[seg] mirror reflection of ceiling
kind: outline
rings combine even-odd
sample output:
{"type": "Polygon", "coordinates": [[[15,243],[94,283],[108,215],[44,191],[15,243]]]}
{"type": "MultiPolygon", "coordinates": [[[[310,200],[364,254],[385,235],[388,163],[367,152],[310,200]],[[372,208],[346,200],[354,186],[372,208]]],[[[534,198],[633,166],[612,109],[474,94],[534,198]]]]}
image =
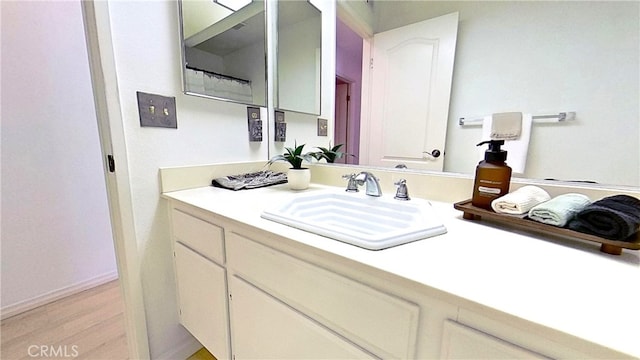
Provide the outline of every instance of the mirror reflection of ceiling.
{"type": "Polygon", "coordinates": [[[279,2],[279,3],[278,12],[278,28],[285,28],[295,23],[297,23],[319,15],[319,11],[306,0],[298,0],[296,1],[287,0],[279,2]]]}
{"type": "Polygon", "coordinates": [[[258,13],[225,31],[195,46],[204,51],[220,56],[225,56],[233,52],[248,46],[259,41],[263,41],[265,28],[265,18],[263,13],[258,13]]]}
{"type": "Polygon", "coordinates": [[[372,27],[376,33],[456,11],[461,12],[447,132],[445,171],[471,174],[478,161],[476,145],[481,135],[480,127],[461,127],[456,123],[459,117],[487,115],[493,112],[518,111],[541,114],[573,111],[577,113],[576,121],[559,124],[538,124],[533,126],[525,177],[567,180],[591,180],[599,183],[635,186],[640,186],[640,83],[638,79],[640,75],[640,3],[625,1],[373,1],[372,27]]]}
{"type": "Polygon", "coordinates": [[[256,106],[266,106],[266,35],[265,4],[263,0],[238,0],[233,4],[225,1],[225,7],[211,0],[184,0],[179,2],[181,11],[181,22],[183,37],[183,72],[184,90],[186,94],[256,106]]]}
{"type": "Polygon", "coordinates": [[[183,1],[183,19],[189,19],[184,22],[183,29],[186,46],[196,48],[218,56],[224,56],[253,44],[264,40],[265,28],[264,3],[260,1],[255,1],[235,12],[209,0],[205,1],[195,0],[183,1]]]}
{"type": "Polygon", "coordinates": [[[203,30],[233,13],[234,12],[212,1],[188,0],[182,0],[182,17],[189,20],[183,22],[183,34],[185,38],[189,38],[193,35],[203,30]]]}

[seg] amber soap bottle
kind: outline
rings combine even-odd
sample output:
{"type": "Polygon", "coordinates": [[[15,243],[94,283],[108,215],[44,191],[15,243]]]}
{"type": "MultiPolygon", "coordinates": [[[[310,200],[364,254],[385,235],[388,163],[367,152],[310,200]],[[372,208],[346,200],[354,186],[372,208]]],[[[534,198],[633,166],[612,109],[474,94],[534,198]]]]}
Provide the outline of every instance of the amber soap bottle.
{"type": "Polygon", "coordinates": [[[476,168],[472,200],[472,205],[478,207],[491,210],[491,201],[508,193],[509,189],[512,170],[506,163],[507,155],[507,151],[500,148],[504,144],[504,140],[491,140],[479,143],[478,146],[489,144],[489,148],[485,152],[485,156],[484,160],[480,162],[476,168]]]}

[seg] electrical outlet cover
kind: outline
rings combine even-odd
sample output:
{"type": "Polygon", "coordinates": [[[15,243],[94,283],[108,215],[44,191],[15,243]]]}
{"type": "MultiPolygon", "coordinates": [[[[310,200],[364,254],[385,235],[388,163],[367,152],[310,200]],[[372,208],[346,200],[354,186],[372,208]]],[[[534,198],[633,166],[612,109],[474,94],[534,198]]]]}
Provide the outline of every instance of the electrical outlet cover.
{"type": "Polygon", "coordinates": [[[275,136],[274,141],[277,142],[285,142],[286,140],[286,123],[284,122],[276,122],[275,125],[275,136]]]}
{"type": "Polygon", "coordinates": [[[317,121],[317,136],[328,136],[328,120],[326,119],[318,118],[317,121]]]}
{"type": "Polygon", "coordinates": [[[249,140],[252,142],[261,142],[262,140],[262,120],[257,119],[259,120],[249,120],[249,140]]]}
{"type": "Polygon", "coordinates": [[[140,120],[140,125],[143,127],[154,127],[177,128],[177,121],[175,97],[168,97],[160,95],[137,92],[138,107],[140,120]]]}

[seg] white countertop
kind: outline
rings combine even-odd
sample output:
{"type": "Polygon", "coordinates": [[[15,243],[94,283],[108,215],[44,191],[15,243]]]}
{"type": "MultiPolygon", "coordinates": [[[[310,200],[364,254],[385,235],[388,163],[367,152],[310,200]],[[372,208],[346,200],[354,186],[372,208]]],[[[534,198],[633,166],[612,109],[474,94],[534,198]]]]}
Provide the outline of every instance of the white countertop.
{"type": "MultiPolygon", "coordinates": [[[[163,193],[164,198],[177,200],[225,217],[376,268],[506,313],[610,348],[640,358],[640,256],[637,251],[624,250],[622,255],[616,256],[599,252],[599,244],[565,240],[546,240],[542,237],[515,230],[507,231],[487,222],[463,220],[461,212],[448,203],[432,202],[448,231],[446,234],[379,251],[367,250],[292,228],[260,217],[262,210],[268,206],[300,193],[289,190],[285,184],[266,188],[237,192],[211,187],[206,187],[163,193]]],[[[332,188],[324,185],[312,184],[304,193],[332,188]]]]}

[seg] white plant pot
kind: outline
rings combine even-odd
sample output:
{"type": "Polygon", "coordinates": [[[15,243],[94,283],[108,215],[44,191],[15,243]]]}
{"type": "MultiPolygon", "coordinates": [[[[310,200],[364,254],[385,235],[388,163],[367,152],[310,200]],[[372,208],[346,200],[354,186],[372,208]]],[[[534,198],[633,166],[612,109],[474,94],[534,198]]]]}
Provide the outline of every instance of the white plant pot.
{"type": "Polygon", "coordinates": [[[308,188],[310,183],[311,177],[311,173],[309,168],[304,168],[300,169],[289,169],[287,174],[288,182],[290,189],[295,190],[303,190],[308,188]]]}

